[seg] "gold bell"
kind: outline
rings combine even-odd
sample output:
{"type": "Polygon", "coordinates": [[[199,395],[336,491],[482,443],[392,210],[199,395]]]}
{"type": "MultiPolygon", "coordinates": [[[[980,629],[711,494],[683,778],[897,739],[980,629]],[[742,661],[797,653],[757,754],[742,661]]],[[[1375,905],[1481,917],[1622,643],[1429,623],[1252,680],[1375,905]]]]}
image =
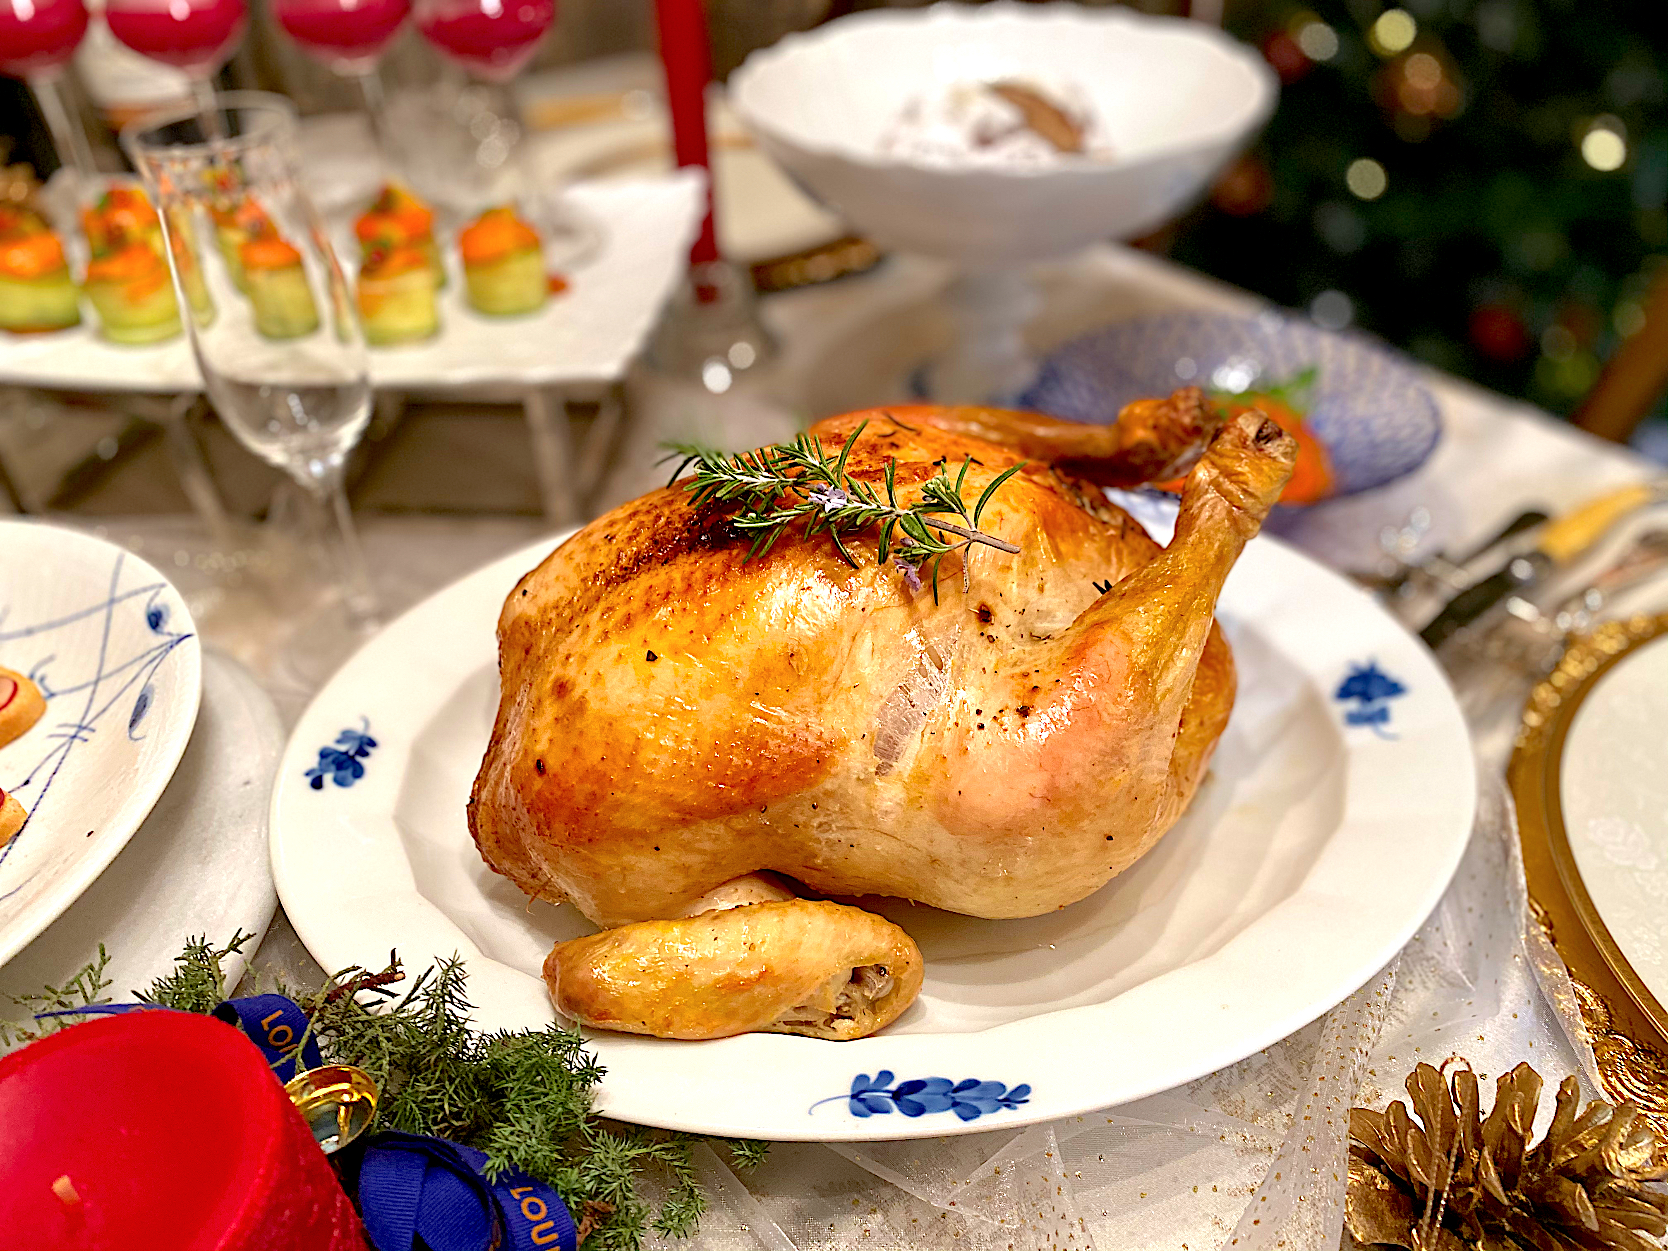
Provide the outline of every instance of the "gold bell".
{"type": "Polygon", "coordinates": [[[328,1156],[358,1138],[368,1129],[375,1115],[379,1094],[376,1084],[368,1073],[353,1065],[328,1065],[303,1072],[285,1084],[284,1090],[308,1124],[317,1143],[328,1156]]]}

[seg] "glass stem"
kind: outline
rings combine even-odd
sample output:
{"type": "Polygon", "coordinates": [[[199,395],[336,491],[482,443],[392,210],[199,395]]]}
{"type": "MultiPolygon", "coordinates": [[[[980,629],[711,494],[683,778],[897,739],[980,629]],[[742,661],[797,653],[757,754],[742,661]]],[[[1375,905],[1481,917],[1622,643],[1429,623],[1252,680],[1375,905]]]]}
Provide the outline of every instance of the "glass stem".
{"type": "Polygon", "coordinates": [[[360,92],[378,157],[385,174],[396,175],[397,171],[390,123],[388,118],[386,95],[377,68],[373,67],[353,75],[360,92]]]}
{"type": "Polygon", "coordinates": [[[222,140],[226,138],[225,130],[217,107],[215,90],[212,73],[191,76],[193,97],[199,112],[203,133],[209,140],[222,140]]]}
{"type": "Polygon", "coordinates": [[[327,543],[331,560],[349,617],[357,627],[377,624],[380,606],[372,584],[345,489],[343,472],[338,469],[329,479],[308,483],[315,495],[331,514],[332,525],[327,543]]]}
{"type": "Polygon", "coordinates": [[[90,196],[98,175],[85,131],[78,118],[73,117],[62,95],[60,73],[54,72],[34,76],[29,81],[61,161],[73,171],[77,182],[76,195],[77,200],[90,196]]]}

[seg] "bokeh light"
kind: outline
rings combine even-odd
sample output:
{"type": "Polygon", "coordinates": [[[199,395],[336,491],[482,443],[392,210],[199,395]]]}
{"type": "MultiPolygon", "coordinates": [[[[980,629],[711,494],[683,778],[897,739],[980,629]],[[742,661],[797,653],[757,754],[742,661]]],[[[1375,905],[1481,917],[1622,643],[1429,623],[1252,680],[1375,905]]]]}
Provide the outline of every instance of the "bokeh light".
{"type": "Polygon", "coordinates": [[[1393,8],[1381,13],[1369,30],[1369,41],[1375,52],[1382,56],[1393,56],[1405,50],[1412,45],[1417,34],[1417,24],[1413,16],[1405,9],[1393,8]]]}
{"type": "Polygon", "coordinates": [[[1587,128],[1580,140],[1579,147],[1582,158],[1590,167],[1601,172],[1609,172],[1620,168],[1626,161],[1628,152],[1624,127],[1619,118],[1606,115],[1595,119],[1587,128]]]}
{"type": "Polygon", "coordinates": [[[1346,172],[1346,185],[1353,194],[1362,200],[1374,200],[1383,194],[1387,188],[1388,182],[1386,171],[1380,163],[1369,158],[1360,158],[1351,163],[1346,172]]]}

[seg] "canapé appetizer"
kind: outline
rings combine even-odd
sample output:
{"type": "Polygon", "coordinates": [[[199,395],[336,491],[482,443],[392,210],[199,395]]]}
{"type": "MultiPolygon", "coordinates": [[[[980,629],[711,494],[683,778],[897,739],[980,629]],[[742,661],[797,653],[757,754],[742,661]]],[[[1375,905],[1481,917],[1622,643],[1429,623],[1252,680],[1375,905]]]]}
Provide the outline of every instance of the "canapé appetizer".
{"type": "Polygon", "coordinates": [[[318,328],[319,316],[300,253],[293,245],[278,237],[262,236],[244,243],[239,254],[258,333],[270,339],[287,339],[305,336],[318,328]]]}
{"type": "Polygon", "coordinates": [[[385,185],[375,201],[355,222],[355,232],[365,260],[369,261],[373,255],[386,254],[407,247],[418,248],[432,270],[437,288],[445,288],[447,277],[433,233],[434,214],[430,207],[408,189],[398,184],[391,183],[385,185]]]}
{"type": "Polygon", "coordinates": [[[67,265],[61,242],[56,234],[45,228],[24,233],[0,234],[0,328],[15,333],[33,333],[59,330],[79,323],[79,293],[67,265]]]}
{"type": "Polygon", "coordinates": [[[88,263],[84,290],[99,315],[104,335],[112,341],[125,344],[151,344],[181,333],[182,326],[167,264],[159,253],[146,242],[131,242],[115,251],[94,256],[88,263]]]}
{"type": "Polygon", "coordinates": [[[242,250],[245,244],[257,239],[277,237],[277,229],[254,196],[238,195],[211,209],[211,217],[214,223],[216,244],[234,285],[240,292],[249,293],[242,261],[242,250]]]}
{"type": "Polygon", "coordinates": [[[357,277],[357,300],[367,342],[374,345],[392,345],[425,339],[437,333],[440,324],[434,270],[427,256],[416,246],[399,246],[385,252],[373,252],[366,257],[357,277]]]}
{"type": "Polygon", "coordinates": [[[536,232],[515,214],[513,208],[506,206],[487,210],[460,233],[459,242],[464,269],[468,302],[476,311],[493,316],[513,316],[532,312],[542,307],[548,298],[550,283],[545,268],[541,242],[536,232]]]}

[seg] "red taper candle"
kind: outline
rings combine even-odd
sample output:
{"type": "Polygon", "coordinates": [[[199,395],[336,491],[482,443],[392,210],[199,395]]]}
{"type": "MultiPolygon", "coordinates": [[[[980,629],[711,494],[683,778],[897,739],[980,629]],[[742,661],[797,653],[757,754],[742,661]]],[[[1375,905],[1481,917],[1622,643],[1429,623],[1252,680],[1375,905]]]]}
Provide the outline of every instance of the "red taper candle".
{"type": "Polygon", "coordinates": [[[660,55],[665,74],[667,102],[671,117],[676,164],[681,167],[696,165],[707,171],[706,212],[699,236],[691,250],[690,259],[693,265],[719,260],[713,212],[713,196],[705,106],[705,90],[712,77],[707,25],[701,0],[656,0],[660,55]]]}
{"type": "Polygon", "coordinates": [[[235,1028],[207,1016],[162,1010],[146,1010],[79,1023],[0,1060],[0,1243],[43,1251],[133,1251],[138,1248],[206,1251],[367,1251],[359,1220],[325,1156],[256,1047],[235,1028]]]}

